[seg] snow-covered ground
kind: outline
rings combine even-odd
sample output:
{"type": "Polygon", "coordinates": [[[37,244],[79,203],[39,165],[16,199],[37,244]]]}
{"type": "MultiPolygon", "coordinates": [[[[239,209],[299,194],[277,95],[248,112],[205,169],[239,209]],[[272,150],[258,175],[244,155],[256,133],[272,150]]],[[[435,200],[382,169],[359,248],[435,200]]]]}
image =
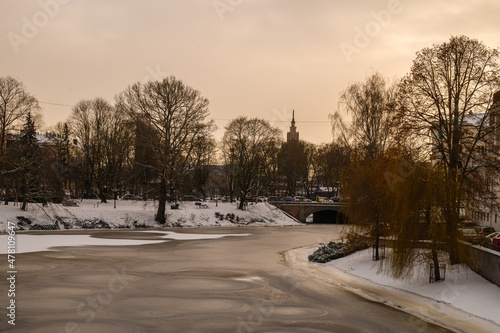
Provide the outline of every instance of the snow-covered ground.
{"type": "Polygon", "coordinates": [[[346,257],[334,260],[324,265],[333,273],[338,273],[338,269],[352,276],[363,283],[372,283],[393,288],[394,293],[403,292],[400,297],[409,297],[413,294],[423,296],[436,301],[435,306],[442,304],[448,304],[475,316],[486,319],[499,325],[495,332],[500,332],[500,287],[488,281],[468,268],[463,266],[447,268],[445,281],[434,283],[429,283],[429,267],[425,265],[416,265],[413,276],[405,280],[398,280],[379,272],[379,263],[372,261],[372,250],[368,249],[353,254],[346,257]]]}
{"type": "MultiPolygon", "coordinates": [[[[113,199],[104,205],[96,200],[78,201],[78,207],[65,207],[60,204],[49,203],[48,207],[44,207],[40,204],[30,204],[27,211],[22,211],[11,203],[7,205],[0,205],[0,230],[5,232],[8,221],[17,223],[21,229],[27,230],[50,229],[70,229],[91,228],[101,226],[113,228],[162,227],[153,220],[157,209],[157,202],[127,201],[118,200],[115,209],[113,199]]],[[[207,208],[200,208],[192,202],[180,203],[179,209],[171,209],[167,203],[167,222],[166,227],[202,227],[264,225],[276,226],[301,224],[272,205],[265,203],[250,204],[245,211],[238,210],[235,203],[224,203],[206,202],[207,208]]]]}

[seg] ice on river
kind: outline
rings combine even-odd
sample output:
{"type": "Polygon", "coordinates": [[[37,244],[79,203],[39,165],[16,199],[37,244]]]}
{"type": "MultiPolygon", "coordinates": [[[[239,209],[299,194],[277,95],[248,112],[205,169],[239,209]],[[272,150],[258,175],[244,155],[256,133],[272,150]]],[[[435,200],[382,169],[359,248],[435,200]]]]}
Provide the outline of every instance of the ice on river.
{"type": "MultiPolygon", "coordinates": [[[[90,235],[77,235],[61,233],[62,234],[39,234],[35,235],[29,234],[15,234],[16,254],[52,250],[56,247],[67,246],[129,246],[160,243],[171,240],[193,240],[216,239],[229,236],[247,236],[250,234],[200,234],[154,231],[136,231],[139,233],[155,233],[162,239],[148,240],[118,239],[101,238],[93,237],[90,235]]],[[[0,234],[0,254],[6,254],[8,247],[8,234],[0,234]]]]}

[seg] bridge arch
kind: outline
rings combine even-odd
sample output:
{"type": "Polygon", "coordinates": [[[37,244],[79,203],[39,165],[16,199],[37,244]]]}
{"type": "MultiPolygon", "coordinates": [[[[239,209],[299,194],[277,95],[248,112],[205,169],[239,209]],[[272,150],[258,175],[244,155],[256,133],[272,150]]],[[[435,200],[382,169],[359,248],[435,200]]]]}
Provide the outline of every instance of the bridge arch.
{"type": "Polygon", "coordinates": [[[305,217],[306,221],[311,215],[313,216],[312,221],[313,223],[336,224],[348,224],[348,217],[343,210],[334,208],[317,208],[308,213],[305,217]]]}
{"type": "Polygon", "coordinates": [[[313,215],[313,222],[318,223],[341,223],[343,224],[348,223],[348,216],[345,211],[346,205],[342,203],[333,203],[311,202],[286,202],[283,201],[279,202],[272,202],[272,204],[305,224],[307,216],[313,215]]]}

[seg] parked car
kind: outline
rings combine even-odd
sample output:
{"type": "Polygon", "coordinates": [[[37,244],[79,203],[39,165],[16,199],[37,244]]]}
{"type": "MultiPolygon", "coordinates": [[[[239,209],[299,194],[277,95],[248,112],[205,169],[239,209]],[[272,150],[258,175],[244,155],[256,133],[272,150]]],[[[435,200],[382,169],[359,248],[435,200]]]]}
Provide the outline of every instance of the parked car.
{"type": "Polygon", "coordinates": [[[203,201],[203,199],[197,197],[192,195],[184,195],[183,197],[183,201],[203,201]]]}
{"type": "Polygon", "coordinates": [[[477,224],[475,223],[471,220],[465,220],[465,219],[459,222],[459,228],[472,228],[477,227],[477,224]]]}
{"type": "Polygon", "coordinates": [[[488,245],[494,250],[499,251],[500,251],[500,232],[493,232],[485,237],[487,240],[488,245]]]}
{"type": "Polygon", "coordinates": [[[137,195],[131,194],[127,194],[122,197],[122,200],[142,200],[142,197],[137,195]]]}
{"type": "Polygon", "coordinates": [[[305,202],[311,202],[311,199],[306,198],[302,196],[296,196],[295,198],[294,196],[294,201],[305,202]]]}
{"type": "Polygon", "coordinates": [[[338,197],[333,197],[329,199],[333,202],[340,202],[340,198],[338,197]]]}
{"type": "Polygon", "coordinates": [[[254,203],[260,202],[264,202],[265,200],[265,198],[261,196],[255,196],[249,199],[251,200],[248,201],[252,202],[256,202],[254,203]]]}
{"type": "Polygon", "coordinates": [[[468,242],[474,244],[480,244],[483,240],[483,238],[476,228],[466,228],[462,229],[459,229],[463,236],[463,239],[468,242]]]}
{"type": "Polygon", "coordinates": [[[492,243],[491,246],[493,250],[500,251],[500,237],[496,237],[492,239],[492,243]]]}
{"type": "Polygon", "coordinates": [[[489,234],[486,236],[485,237],[491,242],[493,238],[497,238],[500,237],[500,232],[494,232],[490,234],[489,234]]]}
{"type": "Polygon", "coordinates": [[[485,236],[495,232],[495,229],[493,227],[485,226],[480,226],[475,228],[478,232],[480,234],[483,236],[485,236]]]}
{"type": "Polygon", "coordinates": [[[287,197],[283,197],[279,200],[282,201],[293,201],[293,197],[289,196],[285,196],[287,197]]]}
{"type": "Polygon", "coordinates": [[[318,195],[317,200],[317,202],[328,203],[332,203],[333,201],[325,197],[319,197],[318,195]]]}

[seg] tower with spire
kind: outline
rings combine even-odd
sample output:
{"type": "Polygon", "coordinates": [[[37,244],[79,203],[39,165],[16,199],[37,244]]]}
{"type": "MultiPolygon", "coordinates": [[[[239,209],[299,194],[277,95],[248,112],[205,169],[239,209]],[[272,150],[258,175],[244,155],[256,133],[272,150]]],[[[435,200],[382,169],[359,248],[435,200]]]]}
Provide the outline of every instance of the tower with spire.
{"type": "Polygon", "coordinates": [[[299,132],[296,131],[294,116],[294,111],[293,109],[291,125],[290,130],[287,134],[287,143],[294,142],[299,142],[299,132]]]}

